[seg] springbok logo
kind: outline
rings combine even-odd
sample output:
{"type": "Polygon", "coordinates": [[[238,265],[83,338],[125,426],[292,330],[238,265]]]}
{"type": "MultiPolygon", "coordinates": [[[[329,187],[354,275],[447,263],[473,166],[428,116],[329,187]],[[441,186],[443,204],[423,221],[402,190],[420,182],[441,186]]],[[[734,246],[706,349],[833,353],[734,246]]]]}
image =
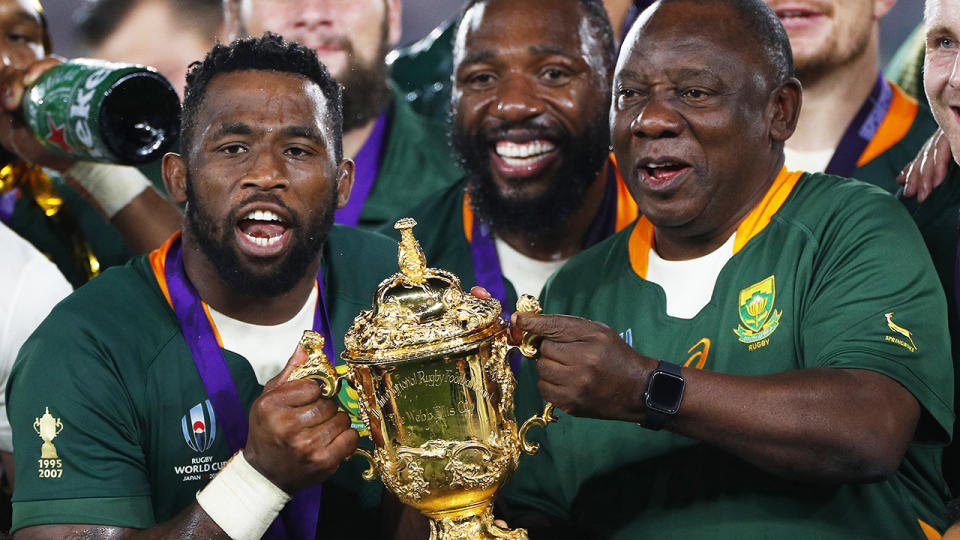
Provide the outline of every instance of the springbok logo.
{"type": "Polygon", "coordinates": [[[912,337],[912,332],[893,322],[892,317],[895,312],[889,312],[884,314],[889,329],[905,337],[909,342],[909,344],[892,336],[886,336],[887,341],[890,341],[901,345],[908,349],[910,352],[914,352],[918,349],[912,337]]]}
{"type": "Polygon", "coordinates": [[[202,454],[212,446],[216,435],[216,420],[214,410],[209,399],[192,407],[189,412],[181,418],[181,424],[184,440],[191,449],[202,454]]]}
{"type": "Polygon", "coordinates": [[[740,291],[739,298],[739,312],[741,323],[734,331],[741,342],[751,344],[763,340],[775,331],[779,324],[783,311],[773,309],[776,295],[775,276],[771,275],[767,278],[740,291]]]}

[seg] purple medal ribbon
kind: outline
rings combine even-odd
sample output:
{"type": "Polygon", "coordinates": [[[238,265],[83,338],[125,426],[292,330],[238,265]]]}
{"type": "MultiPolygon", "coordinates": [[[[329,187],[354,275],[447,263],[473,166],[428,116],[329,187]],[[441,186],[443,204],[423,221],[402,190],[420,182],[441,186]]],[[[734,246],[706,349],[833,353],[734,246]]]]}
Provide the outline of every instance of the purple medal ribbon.
{"type": "Polygon", "coordinates": [[[839,144],[825,171],[828,174],[846,177],[852,176],[857,167],[857,162],[879,129],[885,118],[893,99],[893,92],[890,86],[885,80],[881,72],[870,94],[848,127],[839,144]]]}
{"type": "Polygon", "coordinates": [[[7,192],[0,195],[0,222],[8,225],[11,221],[14,213],[17,196],[19,192],[19,189],[15,188],[7,192]]]}
{"type": "Polygon", "coordinates": [[[372,131],[354,159],[355,166],[354,183],[350,198],[346,206],[336,211],[335,218],[337,224],[353,227],[357,226],[363,208],[372,188],[379,169],[380,155],[386,128],[386,112],[382,112],[378,117],[372,131]]]}
{"type": "MultiPolygon", "coordinates": [[[[506,286],[495,244],[488,225],[484,223],[475,214],[472,225],[471,251],[476,284],[484,288],[501,303],[503,316],[508,322],[512,315],[512,307],[507,303],[506,286]]],[[[617,203],[617,185],[616,170],[612,163],[608,163],[609,174],[599,212],[592,223],[588,234],[586,248],[606,238],[615,232],[617,203]]],[[[521,359],[519,353],[510,355],[511,369],[516,376],[520,367],[521,359]]]]}
{"type": "MultiPolygon", "coordinates": [[[[221,349],[197,291],[188,278],[183,265],[181,240],[177,239],[170,247],[165,260],[165,274],[171,301],[182,331],[211,402],[225,434],[230,451],[234,453],[244,447],[248,436],[248,417],[221,349]]],[[[263,538],[275,540],[288,539],[315,539],[318,522],[321,493],[321,486],[299,490],[268,529],[263,538]]],[[[322,271],[317,276],[318,299],[314,317],[314,331],[321,332],[325,339],[324,350],[331,362],[335,362],[332,334],[326,310],[322,271]]]]}

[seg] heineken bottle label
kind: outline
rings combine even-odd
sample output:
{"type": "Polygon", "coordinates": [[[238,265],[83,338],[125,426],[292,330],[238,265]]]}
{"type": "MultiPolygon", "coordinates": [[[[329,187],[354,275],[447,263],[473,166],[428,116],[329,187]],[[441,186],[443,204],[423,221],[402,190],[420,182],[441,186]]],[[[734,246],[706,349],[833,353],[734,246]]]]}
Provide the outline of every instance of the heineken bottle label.
{"type": "Polygon", "coordinates": [[[76,59],[56,65],[44,73],[27,91],[24,97],[22,107],[24,119],[38,140],[54,152],[77,161],[91,161],[114,162],[118,161],[103,141],[100,132],[100,114],[101,106],[110,89],[122,78],[132,73],[146,71],[146,67],[112,63],[90,59],[76,59]]]}

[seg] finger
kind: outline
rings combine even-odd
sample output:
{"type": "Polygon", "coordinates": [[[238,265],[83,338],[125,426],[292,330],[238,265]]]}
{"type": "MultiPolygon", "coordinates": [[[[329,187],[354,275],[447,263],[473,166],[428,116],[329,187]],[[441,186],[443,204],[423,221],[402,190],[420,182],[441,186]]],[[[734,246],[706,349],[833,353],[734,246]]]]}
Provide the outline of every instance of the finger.
{"type": "Polygon", "coordinates": [[[263,407],[269,409],[301,407],[324,401],[321,387],[315,380],[303,379],[280,384],[263,393],[260,399],[263,403],[263,407]]]}
{"type": "Polygon", "coordinates": [[[565,315],[541,315],[525,312],[517,312],[513,319],[519,329],[556,341],[576,341],[579,337],[585,324],[591,322],[581,318],[565,315]]]}
{"type": "Polygon", "coordinates": [[[308,354],[299,341],[293,354],[289,359],[282,371],[265,385],[264,390],[265,394],[288,380],[293,371],[309,359],[308,354]]]}
{"type": "Polygon", "coordinates": [[[473,286],[470,291],[473,296],[479,298],[490,298],[491,294],[484,288],[480,286],[473,286]]]}
{"type": "Polygon", "coordinates": [[[321,442],[319,438],[313,442],[311,446],[312,450],[310,457],[311,461],[317,464],[320,468],[334,470],[357,449],[359,442],[359,435],[357,431],[348,427],[347,429],[334,433],[324,434],[330,438],[321,442]]]}
{"type": "MultiPolygon", "coordinates": [[[[329,421],[338,415],[339,409],[335,402],[325,399],[319,399],[302,406],[291,408],[291,421],[295,422],[303,428],[311,428],[322,424],[329,421]]],[[[346,428],[350,425],[349,417],[346,414],[346,428]]]]}
{"type": "Polygon", "coordinates": [[[503,520],[498,519],[494,521],[494,524],[498,527],[502,529],[508,529],[508,524],[503,520]]]}
{"type": "Polygon", "coordinates": [[[551,358],[541,357],[537,362],[536,367],[539,380],[551,383],[551,384],[560,385],[571,380],[570,376],[570,368],[564,364],[556,361],[551,358]]]}
{"type": "Polygon", "coordinates": [[[48,56],[34,63],[28,67],[22,81],[23,85],[26,87],[32,86],[38,78],[51,68],[63,62],[63,59],[56,56],[48,56]]]}
{"type": "Polygon", "coordinates": [[[915,166],[917,162],[916,159],[910,162],[901,174],[903,177],[902,183],[899,176],[897,181],[903,185],[904,185],[904,196],[908,198],[912,197],[916,194],[917,188],[917,182],[915,178],[915,166]]]}

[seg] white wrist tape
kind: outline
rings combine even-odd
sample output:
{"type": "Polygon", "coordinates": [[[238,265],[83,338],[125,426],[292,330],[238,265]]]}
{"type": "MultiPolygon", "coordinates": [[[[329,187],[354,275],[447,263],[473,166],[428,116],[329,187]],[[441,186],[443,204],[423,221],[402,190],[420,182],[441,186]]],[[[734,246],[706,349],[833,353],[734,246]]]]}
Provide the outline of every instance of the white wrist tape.
{"type": "Polygon", "coordinates": [[[149,181],[136,167],[87,162],[77,162],[65,173],[80,185],[101,207],[108,219],[112,219],[117,212],[127,205],[151,185],[149,181]]]}
{"type": "Polygon", "coordinates": [[[247,462],[240,451],[228,462],[207,486],[196,495],[197,502],[219,527],[234,540],[259,540],[285,505],[292,497],[271,482],[247,462]]]}

